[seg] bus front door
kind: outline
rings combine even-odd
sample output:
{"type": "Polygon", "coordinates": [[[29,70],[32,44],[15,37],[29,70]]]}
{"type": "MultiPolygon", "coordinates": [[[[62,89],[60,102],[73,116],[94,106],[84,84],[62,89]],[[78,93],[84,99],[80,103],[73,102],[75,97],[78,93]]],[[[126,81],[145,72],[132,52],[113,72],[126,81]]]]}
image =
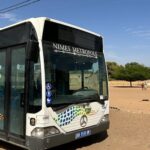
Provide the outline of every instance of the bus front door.
{"type": "Polygon", "coordinates": [[[24,103],[25,79],[25,46],[21,46],[17,47],[9,48],[0,51],[0,138],[5,140],[23,145],[24,145],[25,141],[25,107],[24,103]]]}
{"type": "Polygon", "coordinates": [[[10,60],[10,89],[9,104],[9,119],[8,126],[9,136],[12,137],[14,136],[19,138],[24,137],[25,129],[25,117],[24,112],[25,114],[24,107],[25,108],[23,100],[24,100],[24,96],[25,86],[25,47],[18,47],[16,48],[12,48],[10,53],[11,55],[10,60]]]}
{"type": "Polygon", "coordinates": [[[5,50],[1,50],[0,53],[0,137],[5,139],[5,133],[4,135],[5,127],[5,122],[6,118],[5,111],[5,102],[6,84],[5,86],[6,80],[5,81],[6,77],[6,75],[5,77],[6,71],[6,63],[5,65],[6,59],[6,52],[5,50]]]}

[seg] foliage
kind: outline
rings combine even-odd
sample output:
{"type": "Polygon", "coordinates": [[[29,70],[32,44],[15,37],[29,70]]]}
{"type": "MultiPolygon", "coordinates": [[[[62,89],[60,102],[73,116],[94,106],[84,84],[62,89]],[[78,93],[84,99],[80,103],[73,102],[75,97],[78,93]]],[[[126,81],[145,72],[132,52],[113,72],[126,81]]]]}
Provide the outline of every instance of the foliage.
{"type": "Polygon", "coordinates": [[[112,79],[114,74],[115,74],[116,70],[120,67],[119,66],[116,62],[107,62],[107,66],[109,79],[112,79]]]}
{"type": "Polygon", "coordinates": [[[111,62],[107,63],[108,67],[108,73],[110,68],[111,68],[110,73],[111,74],[109,74],[111,78],[118,80],[122,80],[129,81],[131,86],[133,81],[144,80],[150,79],[150,68],[146,67],[145,66],[140,64],[136,62],[127,63],[125,66],[123,66],[115,64],[115,68],[112,64],[114,64],[114,62],[110,63],[111,62]]]}

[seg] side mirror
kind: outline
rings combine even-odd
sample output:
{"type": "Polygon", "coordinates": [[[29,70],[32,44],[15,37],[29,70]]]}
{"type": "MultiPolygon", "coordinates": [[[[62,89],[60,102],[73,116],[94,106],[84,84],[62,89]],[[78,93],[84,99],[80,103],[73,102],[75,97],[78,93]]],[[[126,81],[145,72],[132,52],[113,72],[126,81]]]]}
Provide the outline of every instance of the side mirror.
{"type": "Polygon", "coordinates": [[[36,41],[34,41],[30,40],[27,45],[27,59],[31,60],[32,61],[37,62],[38,61],[39,53],[39,43],[36,41]]]}

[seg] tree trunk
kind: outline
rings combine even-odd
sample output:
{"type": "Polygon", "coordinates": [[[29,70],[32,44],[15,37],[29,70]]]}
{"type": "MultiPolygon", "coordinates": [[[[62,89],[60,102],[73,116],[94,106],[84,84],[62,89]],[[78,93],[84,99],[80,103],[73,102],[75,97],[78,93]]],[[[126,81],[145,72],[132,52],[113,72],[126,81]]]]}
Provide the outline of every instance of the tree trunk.
{"type": "Polygon", "coordinates": [[[130,87],[132,87],[132,81],[130,81],[130,87]]]}

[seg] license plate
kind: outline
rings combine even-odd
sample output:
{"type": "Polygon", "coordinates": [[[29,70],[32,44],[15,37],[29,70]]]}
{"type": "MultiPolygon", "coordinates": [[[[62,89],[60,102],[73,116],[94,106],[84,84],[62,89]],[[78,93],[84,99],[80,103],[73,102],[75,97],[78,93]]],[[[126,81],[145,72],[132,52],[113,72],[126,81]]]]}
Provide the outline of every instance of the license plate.
{"type": "Polygon", "coordinates": [[[75,139],[78,139],[91,135],[91,130],[84,130],[86,131],[82,131],[75,134],[75,139]]]}

